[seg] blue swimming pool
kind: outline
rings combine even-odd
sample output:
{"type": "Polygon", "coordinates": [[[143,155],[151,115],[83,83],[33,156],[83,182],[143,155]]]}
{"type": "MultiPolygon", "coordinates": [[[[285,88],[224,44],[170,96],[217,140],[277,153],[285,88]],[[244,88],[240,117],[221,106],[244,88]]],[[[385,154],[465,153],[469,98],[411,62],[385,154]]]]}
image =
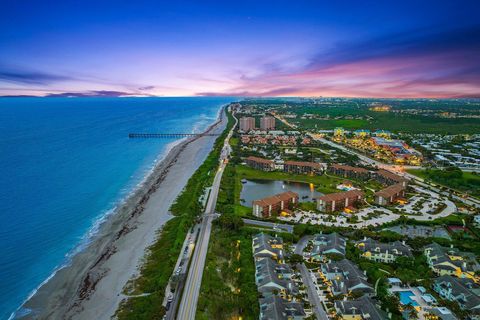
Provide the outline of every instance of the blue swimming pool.
{"type": "Polygon", "coordinates": [[[410,297],[415,296],[413,292],[411,291],[401,291],[400,293],[399,291],[400,301],[403,305],[407,305],[410,304],[413,306],[418,306],[418,303],[410,298],[410,297]]]}

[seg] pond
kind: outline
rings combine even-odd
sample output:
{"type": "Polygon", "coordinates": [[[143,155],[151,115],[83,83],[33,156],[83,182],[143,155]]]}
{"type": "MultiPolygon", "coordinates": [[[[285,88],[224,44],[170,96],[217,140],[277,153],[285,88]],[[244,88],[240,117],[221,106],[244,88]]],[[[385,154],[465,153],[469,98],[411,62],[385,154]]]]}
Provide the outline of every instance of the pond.
{"type": "Polygon", "coordinates": [[[242,205],[249,207],[252,207],[252,201],[275,195],[284,192],[289,191],[296,192],[299,196],[299,202],[309,202],[313,200],[313,198],[323,195],[323,194],[315,190],[314,185],[306,183],[285,181],[255,179],[257,180],[242,180],[242,190],[240,196],[242,205]]]}

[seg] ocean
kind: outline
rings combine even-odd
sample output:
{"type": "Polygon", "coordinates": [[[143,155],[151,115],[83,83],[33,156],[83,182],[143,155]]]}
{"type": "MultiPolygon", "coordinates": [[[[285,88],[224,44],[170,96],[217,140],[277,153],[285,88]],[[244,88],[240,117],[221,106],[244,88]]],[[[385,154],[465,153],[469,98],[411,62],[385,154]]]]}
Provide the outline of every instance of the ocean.
{"type": "Polygon", "coordinates": [[[85,247],[101,223],[125,197],[131,193],[177,140],[171,139],[129,139],[128,134],[132,132],[200,132],[214,122],[221,106],[231,102],[233,98],[200,97],[196,98],[0,98],[0,166],[2,170],[0,182],[0,289],[0,319],[8,319],[33,292],[60,267],[68,263],[71,256],[85,247]]]}

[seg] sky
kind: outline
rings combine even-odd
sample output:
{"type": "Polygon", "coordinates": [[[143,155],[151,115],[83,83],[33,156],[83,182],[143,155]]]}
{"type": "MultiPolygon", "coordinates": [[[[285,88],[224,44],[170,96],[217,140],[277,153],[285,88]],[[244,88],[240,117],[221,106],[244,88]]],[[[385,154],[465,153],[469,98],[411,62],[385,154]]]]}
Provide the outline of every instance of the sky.
{"type": "Polygon", "coordinates": [[[0,95],[82,96],[320,96],[411,98],[428,97],[445,98],[480,97],[480,1],[399,0],[275,1],[143,1],[68,1],[3,0],[0,7],[0,95]]]}

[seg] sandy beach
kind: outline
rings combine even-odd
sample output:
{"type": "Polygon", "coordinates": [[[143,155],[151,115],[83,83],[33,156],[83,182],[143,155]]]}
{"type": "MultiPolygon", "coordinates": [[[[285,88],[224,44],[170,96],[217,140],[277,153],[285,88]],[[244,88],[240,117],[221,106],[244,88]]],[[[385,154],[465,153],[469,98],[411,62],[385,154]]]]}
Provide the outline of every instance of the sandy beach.
{"type": "MultiPolygon", "coordinates": [[[[123,297],[122,290],[128,280],[137,274],[146,250],[155,240],[161,227],[172,217],[168,210],[170,206],[184,187],[190,177],[205,159],[210,151],[216,138],[215,136],[202,136],[189,139],[175,146],[155,168],[142,186],[117,209],[103,224],[98,233],[87,248],[73,257],[70,265],[60,270],[22,306],[33,311],[20,319],[111,319],[123,297]]],[[[220,133],[224,130],[227,120],[222,111],[220,119],[206,131],[210,133],[220,133]]]]}

